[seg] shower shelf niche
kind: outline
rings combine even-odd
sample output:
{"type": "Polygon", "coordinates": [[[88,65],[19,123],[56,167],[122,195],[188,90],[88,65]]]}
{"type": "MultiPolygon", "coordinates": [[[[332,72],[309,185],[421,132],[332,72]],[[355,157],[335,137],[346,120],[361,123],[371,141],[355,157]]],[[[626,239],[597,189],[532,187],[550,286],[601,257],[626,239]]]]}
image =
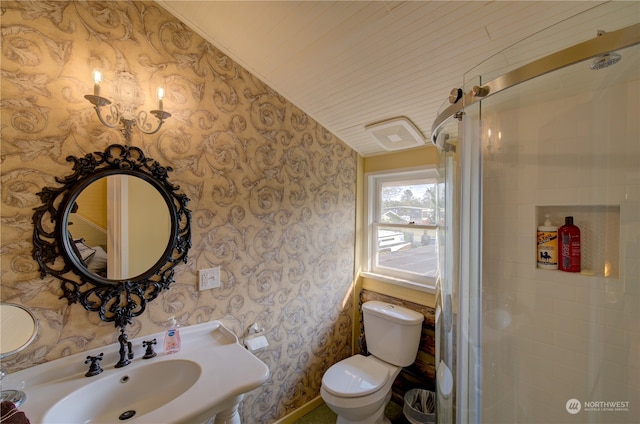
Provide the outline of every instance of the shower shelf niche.
{"type": "Polygon", "coordinates": [[[620,262],[619,258],[620,232],[620,205],[556,205],[554,206],[535,206],[536,227],[544,225],[545,217],[548,214],[553,225],[559,227],[563,225],[566,216],[574,216],[574,225],[580,229],[581,237],[581,266],[582,274],[591,275],[615,279],[619,278],[620,262]]]}

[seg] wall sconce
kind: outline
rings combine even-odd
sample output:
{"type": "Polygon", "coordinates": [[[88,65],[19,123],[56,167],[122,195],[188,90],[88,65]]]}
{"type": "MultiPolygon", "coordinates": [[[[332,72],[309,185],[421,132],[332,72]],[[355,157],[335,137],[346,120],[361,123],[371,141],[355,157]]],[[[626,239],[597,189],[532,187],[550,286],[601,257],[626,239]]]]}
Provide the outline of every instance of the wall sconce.
{"type": "Polygon", "coordinates": [[[102,79],[102,74],[97,70],[93,72],[94,88],[94,95],[84,95],[86,99],[93,104],[100,122],[108,128],[115,128],[119,127],[127,142],[131,142],[132,129],[135,125],[143,133],[149,135],[154,134],[159,131],[165,120],[172,115],[167,112],[163,111],[164,88],[160,87],[157,92],[158,100],[158,109],[149,111],[158,121],[155,125],[149,121],[149,114],[145,111],[136,111],[142,103],[142,93],[134,76],[128,72],[118,72],[113,83],[113,102],[100,95],[102,79]],[[105,114],[102,108],[108,106],[105,114]]]}

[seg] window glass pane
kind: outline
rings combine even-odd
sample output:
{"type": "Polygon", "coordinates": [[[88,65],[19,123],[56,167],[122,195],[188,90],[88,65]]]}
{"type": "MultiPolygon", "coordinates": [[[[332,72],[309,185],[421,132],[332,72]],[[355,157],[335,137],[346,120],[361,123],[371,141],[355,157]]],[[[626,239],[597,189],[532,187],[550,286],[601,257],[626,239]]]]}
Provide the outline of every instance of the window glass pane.
{"type": "Polygon", "coordinates": [[[433,286],[437,273],[436,241],[439,210],[439,189],[436,171],[432,168],[413,171],[402,171],[368,176],[370,198],[368,202],[369,218],[368,246],[367,250],[368,256],[369,271],[384,276],[429,286],[433,286]]]}
{"type": "Polygon", "coordinates": [[[377,228],[377,249],[375,257],[374,271],[396,276],[400,276],[404,273],[414,274],[418,276],[435,278],[437,269],[436,238],[437,230],[412,227],[387,227],[381,226],[377,228]]]}
{"type": "Polygon", "coordinates": [[[379,185],[379,204],[377,214],[377,222],[383,223],[407,224],[412,223],[430,225],[436,225],[437,203],[437,186],[434,181],[429,183],[424,179],[409,180],[404,179],[393,181],[381,181],[379,185]]]}

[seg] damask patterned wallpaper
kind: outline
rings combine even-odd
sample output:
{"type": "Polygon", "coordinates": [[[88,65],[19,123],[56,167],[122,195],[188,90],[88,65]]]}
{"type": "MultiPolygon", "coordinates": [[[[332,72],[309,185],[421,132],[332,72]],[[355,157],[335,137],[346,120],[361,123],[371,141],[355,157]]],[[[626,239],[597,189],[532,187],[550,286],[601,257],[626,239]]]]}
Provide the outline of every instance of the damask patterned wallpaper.
{"type": "Polygon", "coordinates": [[[144,98],[143,110],[156,109],[155,89],[161,85],[165,88],[164,108],[173,114],[158,134],[143,137],[134,130],[132,143],[151,157],[175,169],[170,177],[191,200],[193,243],[187,264],[179,267],[172,288],[162,294],[128,330],[132,338],[161,331],[172,314],[185,326],[220,318],[241,336],[254,321],[264,327],[271,346],[259,356],[270,367],[271,377],[263,387],[249,394],[241,411],[244,423],[270,423],[317,396],[325,369],[351,353],[351,320],[355,225],[356,153],[300,110],[152,2],[16,2],[3,0],[0,4],[2,40],[1,73],[1,299],[32,308],[41,323],[37,340],[26,350],[2,361],[9,372],[114,342],[117,334],[112,324],[100,322],[96,314],[60,299],[60,283],[52,278],[41,279],[31,254],[32,210],[41,203],[36,194],[45,186],[56,186],[55,177],[72,173],[67,155],[80,156],[125,141],[119,131],[102,126],[84,95],[93,93],[92,70],[101,69],[104,80],[102,94],[109,97],[109,84],[121,70],[135,75],[144,98]],[[220,265],[222,288],[198,292],[197,269],[220,265]]]}

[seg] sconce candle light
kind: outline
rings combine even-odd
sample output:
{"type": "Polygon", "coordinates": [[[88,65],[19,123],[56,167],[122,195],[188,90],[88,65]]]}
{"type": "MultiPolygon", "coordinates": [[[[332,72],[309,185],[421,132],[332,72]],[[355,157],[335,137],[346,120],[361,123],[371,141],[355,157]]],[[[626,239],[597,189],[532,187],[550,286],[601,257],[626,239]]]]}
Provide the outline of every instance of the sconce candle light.
{"type": "Polygon", "coordinates": [[[163,103],[164,91],[163,87],[159,87],[157,92],[158,100],[158,108],[161,112],[163,109],[163,103]]]}
{"type": "Polygon", "coordinates": [[[100,84],[102,80],[102,76],[100,71],[96,70],[93,72],[94,82],[94,96],[100,96],[100,84]]]}
{"type": "Polygon", "coordinates": [[[149,113],[159,121],[154,125],[148,121],[148,113],[142,110],[136,113],[140,95],[140,91],[134,76],[127,72],[119,72],[114,81],[114,92],[120,97],[113,102],[100,95],[101,90],[102,74],[97,69],[93,73],[94,87],[94,95],[84,95],[86,99],[93,104],[98,117],[101,123],[108,128],[115,128],[119,127],[127,142],[131,143],[132,127],[136,127],[143,133],[149,135],[154,134],[159,131],[165,120],[169,118],[171,114],[163,110],[164,89],[160,87],[157,92],[158,98],[158,110],[151,110],[149,113]],[[109,106],[105,114],[102,109],[109,106]]]}

